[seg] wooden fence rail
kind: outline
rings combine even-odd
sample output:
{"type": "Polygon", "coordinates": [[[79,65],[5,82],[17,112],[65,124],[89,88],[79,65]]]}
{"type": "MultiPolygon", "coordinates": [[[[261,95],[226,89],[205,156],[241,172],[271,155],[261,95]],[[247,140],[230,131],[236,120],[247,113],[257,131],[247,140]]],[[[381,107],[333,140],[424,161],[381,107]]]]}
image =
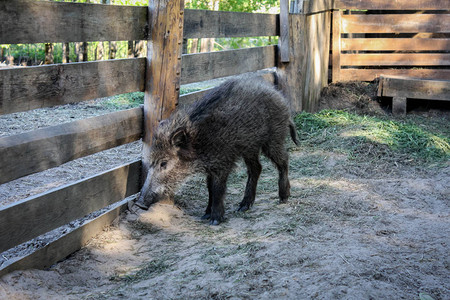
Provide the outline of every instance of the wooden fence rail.
{"type": "MultiPolygon", "coordinates": [[[[174,107],[168,102],[163,102],[162,107],[149,106],[149,99],[158,100],[161,95],[175,95],[178,99],[179,85],[276,67],[279,53],[276,46],[270,46],[181,56],[180,50],[182,38],[202,38],[276,36],[280,34],[279,15],[191,10],[183,10],[178,1],[152,0],[150,7],[130,7],[92,4],[20,0],[12,2],[0,0],[0,44],[136,40],[148,40],[152,42],[147,58],[139,58],[42,66],[26,68],[0,69],[0,114],[7,114],[45,107],[82,101],[136,91],[145,91],[146,97],[144,112],[139,108],[122,111],[11,136],[0,138],[0,184],[63,164],[68,161],[137,140],[152,130],[144,120],[159,109],[166,114],[174,107]],[[175,51],[168,55],[167,36],[169,32],[175,51]],[[161,91],[154,85],[159,82],[168,82],[161,91]],[[159,19],[165,26],[153,26],[159,19]],[[161,51],[153,51],[157,45],[162,45],[161,51]]],[[[47,267],[78,249],[104,226],[109,224],[126,206],[126,197],[137,193],[140,189],[142,162],[136,161],[100,174],[28,198],[0,209],[0,252],[4,251],[111,204],[115,205],[100,216],[27,256],[10,260],[0,266],[0,276],[14,270],[32,267],[47,267]]],[[[193,102],[207,91],[201,91],[182,96],[180,102],[193,102]]],[[[301,73],[292,68],[292,74],[301,73]]]]}
{"type": "Polygon", "coordinates": [[[334,5],[335,9],[333,13],[332,58],[332,81],[348,81],[352,80],[371,81],[383,74],[388,75],[400,75],[441,79],[450,78],[450,8],[445,0],[420,1],[416,0],[385,1],[379,0],[364,1],[346,0],[337,0],[334,5]]]}

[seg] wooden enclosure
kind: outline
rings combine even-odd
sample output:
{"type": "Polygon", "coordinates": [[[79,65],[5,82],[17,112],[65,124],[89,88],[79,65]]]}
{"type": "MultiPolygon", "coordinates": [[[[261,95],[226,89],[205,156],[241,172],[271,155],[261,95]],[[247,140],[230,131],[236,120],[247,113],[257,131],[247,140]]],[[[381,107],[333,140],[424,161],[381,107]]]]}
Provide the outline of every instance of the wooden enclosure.
{"type": "Polygon", "coordinates": [[[432,0],[428,1],[410,0],[393,1],[375,0],[362,1],[348,0],[336,0],[334,4],[332,31],[332,81],[371,81],[383,74],[388,75],[399,75],[423,78],[450,79],[450,6],[448,0],[432,0]]]}
{"type": "MultiPolygon", "coordinates": [[[[295,110],[313,106],[327,77],[330,11],[309,9],[309,14],[288,15],[288,0],[283,0],[282,19],[280,15],[192,10],[184,10],[183,0],[149,0],[149,7],[131,7],[96,4],[19,0],[0,2],[0,44],[48,42],[54,43],[96,41],[148,40],[148,53],[146,58],[136,58],[39,66],[35,67],[0,69],[0,115],[138,91],[146,92],[144,107],[125,110],[11,136],[0,138],[0,184],[64,164],[69,161],[141,139],[144,143],[143,158],[150,145],[152,128],[160,120],[169,116],[178,103],[190,103],[205,95],[204,91],[179,96],[180,85],[200,81],[245,73],[279,66],[285,70],[288,83],[285,88],[295,110]],[[182,38],[279,36],[281,26],[285,35],[280,38],[281,51],[275,46],[181,55],[182,38]],[[304,38],[318,40],[309,47],[304,38]],[[314,67],[315,59],[320,62],[321,68],[314,67]],[[282,66],[279,57],[280,53],[284,53],[282,66]],[[306,79],[305,74],[315,74],[306,79]]],[[[108,210],[89,222],[26,256],[10,260],[0,266],[0,276],[17,269],[34,268],[46,268],[77,250],[116,218],[127,206],[127,197],[139,192],[146,163],[145,159],[114,168],[109,171],[66,185],[0,208],[0,253],[47,232],[110,205],[108,210]]]]}

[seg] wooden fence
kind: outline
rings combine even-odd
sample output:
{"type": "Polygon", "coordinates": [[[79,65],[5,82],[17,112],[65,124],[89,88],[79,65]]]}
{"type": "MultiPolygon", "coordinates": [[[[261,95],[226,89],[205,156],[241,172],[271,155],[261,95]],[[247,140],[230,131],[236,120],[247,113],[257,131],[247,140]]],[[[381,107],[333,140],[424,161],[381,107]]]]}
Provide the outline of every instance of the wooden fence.
{"type": "MultiPolygon", "coordinates": [[[[148,40],[148,53],[146,58],[136,58],[20,68],[0,69],[0,115],[137,91],[145,92],[144,108],[130,109],[11,136],[0,138],[0,184],[63,164],[69,161],[143,138],[145,158],[150,145],[153,125],[171,113],[178,103],[191,102],[201,97],[205,91],[179,96],[179,85],[276,67],[279,61],[277,47],[271,46],[181,56],[182,38],[279,36],[281,19],[285,36],[279,38],[287,50],[282,67],[287,73],[292,90],[287,92],[296,110],[302,109],[303,96],[294,89],[308,90],[295,84],[307,84],[317,81],[317,88],[307,93],[316,101],[324,80],[319,76],[328,76],[319,68],[319,75],[304,80],[298,78],[306,72],[297,60],[298,51],[309,48],[298,37],[306,24],[321,13],[312,12],[301,19],[297,16],[246,13],[184,10],[182,0],[149,0],[149,7],[130,7],[93,4],[19,0],[15,1],[0,1],[0,44],[134,40],[148,40]]],[[[106,225],[110,224],[127,206],[126,197],[138,193],[142,176],[146,171],[146,160],[135,161],[102,173],[28,198],[0,209],[0,253],[67,223],[110,205],[110,209],[99,216],[29,255],[8,261],[0,266],[0,276],[14,270],[28,268],[46,268],[77,250],[106,225]]],[[[328,10],[320,23],[325,25],[331,14],[328,10]]],[[[322,46],[319,51],[328,53],[329,48],[322,46]]],[[[311,50],[308,55],[318,57],[317,53],[311,50]]],[[[330,28],[321,24],[319,30],[330,28]]],[[[288,8],[284,4],[283,13],[288,8]]]]}
{"type": "Polygon", "coordinates": [[[412,0],[400,0],[396,1],[380,0],[357,1],[353,0],[336,0],[334,4],[332,38],[332,81],[371,81],[383,74],[388,75],[401,75],[425,78],[450,79],[450,8],[448,0],[432,0],[428,1],[412,0]]]}

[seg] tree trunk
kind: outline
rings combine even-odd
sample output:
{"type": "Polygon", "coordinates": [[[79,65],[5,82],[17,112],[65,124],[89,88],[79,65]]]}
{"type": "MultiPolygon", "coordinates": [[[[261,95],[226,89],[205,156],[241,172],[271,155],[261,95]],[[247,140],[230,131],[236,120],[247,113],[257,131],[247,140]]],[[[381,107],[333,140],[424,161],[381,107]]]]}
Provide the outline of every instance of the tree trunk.
{"type": "Polygon", "coordinates": [[[45,60],[44,64],[53,64],[54,62],[54,47],[53,43],[46,43],[45,46],[45,60]]]}
{"type": "Polygon", "coordinates": [[[62,63],[69,63],[70,61],[70,47],[69,43],[63,43],[62,46],[62,63]]]}

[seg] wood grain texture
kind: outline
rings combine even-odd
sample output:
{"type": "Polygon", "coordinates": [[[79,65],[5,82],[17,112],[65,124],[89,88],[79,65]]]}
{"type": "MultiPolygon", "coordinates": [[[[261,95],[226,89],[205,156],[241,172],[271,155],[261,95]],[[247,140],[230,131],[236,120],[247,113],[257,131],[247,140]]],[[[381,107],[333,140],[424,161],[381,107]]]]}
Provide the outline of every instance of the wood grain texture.
{"type": "Polygon", "coordinates": [[[2,138],[0,140],[0,183],[4,183],[21,177],[57,166],[74,159],[78,158],[137,140],[142,136],[142,108],[135,108],[129,110],[121,111],[81,120],[2,138]]]}
{"type": "Polygon", "coordinates": [[[147,49],[147,62],[144,107],[143,167],[145,176],[149,165],[148,160],[150,148],[152,141],[154,129],[162,119],[168,118],[177,105],[180,87],[182,46],[183,42],[184,8],[184,0],[149,0],[149,8],[152,18],[148,20],[152,29],[150,38],[147,49]]]}
{"type": "Polygon", "coordinates": [[[215,88],[209,88],[203,90],[189,93],[182,95],[180,95],[179,101],[179,105],[177,106],[188,106],[199,100],[206,94],[215,88]]]}
{"type": "Polygon", "coordinates": [[[302,13],[305,14],[313,14],[321,12],[330,11],[333,9],[333,4],[334,0],[304,0],[303,2],[303,6],[302,13]]]}
{"type": "Polygon", "coordinates": [[[184,21],[184,38],[212,38],[237,37],[277,36],[279,33],[278,15],[274,14],[247,13],[239,12],[214,11],[202,10],[190,10],[186,9],[184,21]]]}
{"type": "Polygon", "coordinates": [[[127,207],[128,198],[119,202],[106,212],[78,228],[65,234],[57,240],[50,243],[38,250],[26,256],[9,261],[0,268],[0,277],[15,270],[36,269],[44,269],[48,268],[57,262],[62,260],[85,245],[88,241],[100,233],[103,229],[111,224],[127,207]]]}
{"type": "Polygon", "coordinates": [[[450,32],[450,14],[382,14],[378,15],[342,15],[342,25],[341,33],[415,33],[420,32],[441,33],[450,32]]]}
{"type": "Polygon", "coordinates": [[[0,69],[0,114],[5,114],[39,108],[76,102],[130,92],[143,91],[144,87],[145,58],[134,58],[130,59],[51,65],[23,68],[14,68],[0,69]]]}
{"type": "Polygon", "coordinates": [[[341,30],[341,26],[342,12],[339,10],[335,10],[332,14],[332,71],[332,82],[337,82],[341,80],[340,75],[341,77],[341,30]]]}
{"type": "Polygon", "coordinates": [[[389,77],[385,76],[381,76],[380,80],[381,90],[381,96],[389,97],[410,98],[422,99],[437,100],[450,101],[450,80],[434,80],[395,76],[397,77],[391,76],[389,77]]]}
{"type": "Polygon", "coordinates": [[[280,0],[280,32],[279,43],[280,61],[283,63],[289,62],[290,58],[290,39],[289,8],[289,0],[280,0]]]}
{"type": "Polygon", "coordinates": [[[372,54],[341,54],[340,60],[341,62],[341,66],[450,66],[450,54],[444,53],[428,53],[424,54],[418,53],[394,53],[382,54],[374,53],[372,54]]]}
{"type": "Polygon", "coordinates": [[[139,191],[139,181],[141,162],[136,161],[79,181],[29,198],[6,207],[0,210],[0,252],[4,251],[65,224],[82,217],[134,194],[139,191]]]}
{"type": "Polygon", "coordinates": [[[0,44],[38,43],[61,42],[102,41],[141,40],[146,39],[148,28],[147,24],[148,12],[147,7],[103,5],[97,4],[75,3],[23,0],[15,0],[13,4],[9,1],[0,1],[0,44]]]}
{"type": "Polygon", "coordinates": [[[415,68],[413,69],[342,69],[340,73],[340,81],[372,81],[382,75],[391,75],[406,76],[422,78],[435,79],[445,79],[450,80],[450,69],[423,69],[415,68]]]}
{"type": "Polygon", "coordinates": [[[344,38],[341,41],[341,50],[344,51],[356,50],[365,51],[450,51],[450,39],[438,38],[352,38],[354,39],[344,38]]]}
{"type": "Polygon", "coordinates": [[[396,1],[388,0],[367,0],[363,1],[347,0],[334,0],[334,7],[337,9],[358,9],[381,10],[449,10],[449,5],[448,0],[429,0],[425,1],[421,0],[394,0],[396,1]]]}
{"type": "Polygon", "coordinates": [[[276,66],[276,46],[266,46],[264,47],[257,47],[244,49],[194,54],[183,55],[182,60],[182,74],[181,83],[185,84],[245,73],[259,70],[276,66]]]}

